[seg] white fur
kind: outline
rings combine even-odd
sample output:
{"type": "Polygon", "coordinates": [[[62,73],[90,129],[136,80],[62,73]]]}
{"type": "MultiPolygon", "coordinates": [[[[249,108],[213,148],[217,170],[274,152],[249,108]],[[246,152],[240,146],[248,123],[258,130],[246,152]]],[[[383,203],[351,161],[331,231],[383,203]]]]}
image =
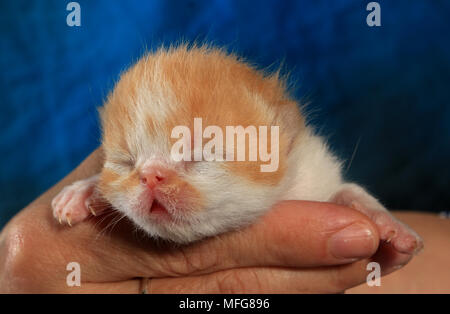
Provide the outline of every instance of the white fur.
{"type": "Polygon", "coordinates": [[[343,183],[341,172],[342,164],[329,150],[323,138],[313,134],[312,130],[308,129],[297,141],[290,158],[289,163],[290,170],[295,172],[295,178],[293,183],[287,191],[281,198],[285,200],[300,200],[327,201],[335,193],[340,189],[343,183]]]}

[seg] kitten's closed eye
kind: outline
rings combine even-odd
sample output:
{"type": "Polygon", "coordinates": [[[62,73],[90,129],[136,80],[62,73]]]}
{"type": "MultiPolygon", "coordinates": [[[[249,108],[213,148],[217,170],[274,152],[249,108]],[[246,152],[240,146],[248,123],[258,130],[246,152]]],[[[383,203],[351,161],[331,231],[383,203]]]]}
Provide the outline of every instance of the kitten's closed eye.
{"type": "Polygon", "coordinates": [[[135,160],[131,158],[127,159],[124,159],[117,162],[119,164],[123,166],[129,167],[130,168],[134,168],[136,164],[135,160]]]}
{"type": "Polygon", "coordinates": [[[105,163],[105,167],[108,168],[115,170],[126,171],[130,171],[134,169],[136,165],[136,162],[134,158],[130,157],[123,157],[119,158],[115,157],[117,158],[111,158],[107,159],[105,163]]]}

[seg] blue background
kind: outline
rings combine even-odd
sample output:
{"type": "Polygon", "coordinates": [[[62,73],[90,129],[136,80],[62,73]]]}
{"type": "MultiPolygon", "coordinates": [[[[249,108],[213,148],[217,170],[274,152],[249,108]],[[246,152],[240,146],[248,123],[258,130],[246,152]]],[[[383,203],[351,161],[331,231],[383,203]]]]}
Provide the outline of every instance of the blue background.
{"type": "Polygon", "coordinates": [[[310,116],[321,133],[329,137],[332,149],[348,161],[360,142],[346,177],[362,183],[391,208],[435,211],[448,210],[450,206],[450,40],[450,1],[408,0],[380,1],[382,27],[367,27],[366,0],[293,1],[192,1],[81,1],[81,27],[67,27],[66,21],[68,1],[1,1],[0,11],[0,226],[19,210],[63,177],[99,144],[99,134],[96,107],[101,104],[120,73],[147,49],[152,49],[162,44],[185,40],[212,41],[218,45],[225,45],[263,68],[281,60],[297,85],[296,96],[310,102],[310,116]]]}

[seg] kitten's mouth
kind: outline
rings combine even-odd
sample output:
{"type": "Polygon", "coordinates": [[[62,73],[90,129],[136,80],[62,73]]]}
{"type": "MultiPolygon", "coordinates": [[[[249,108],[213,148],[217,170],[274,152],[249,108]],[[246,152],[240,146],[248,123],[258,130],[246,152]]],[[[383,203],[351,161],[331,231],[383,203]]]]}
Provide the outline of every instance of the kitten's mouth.
{"type": "Polygon", "coordinates": [[[150,214],[163,215],[169,215],[169,213],[164,205],[160,203],[157,199],[154,199],[151,206],[150,210],[150,214]]]}
{"type": "Polygon", "coordinates": [[[178,213],[172,212],[160,201],[155,198],[152,203],[148,212],[148,217],[155,222],[160,223],[184,223],[186,222],[183,216],[178,213]]]}

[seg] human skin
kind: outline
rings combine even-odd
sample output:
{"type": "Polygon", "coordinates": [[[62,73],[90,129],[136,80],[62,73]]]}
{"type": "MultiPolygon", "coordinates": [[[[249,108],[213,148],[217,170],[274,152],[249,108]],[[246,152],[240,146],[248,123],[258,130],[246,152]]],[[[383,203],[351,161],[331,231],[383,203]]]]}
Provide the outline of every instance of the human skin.
{"type": "Polygon", "coordinates": [[[281,202],[257,223],[242,230],[228,233],[186,246],[173,247],[148,239],[124,219],[116,224],[112,213],[93,218],[72,228],[59,225],[52,216],[49,203],[62,187],[98,172],[102,165],[102,150],[96,150],[76,169],[63,180],[24,209],[9,222],[0,235],[0,292],[7,293],[139,293],[141,283],[140,277],[151,277],[147,289],[150,293],[339,293],[365,282],[368,274],[366,267],[372,260],[379,263],[383,274],[389,274],[410,260],[412,256],[398,253],[385,244],[380,244],[376,227],[368,217],[353,209],[328,203],[297,201],[281,202]],[[66,283],[67,274],[66,265],[74,261],[79,263],[81,268],[81,287],[68,287],[66,283]],[[344,229],[349,230],[345,237],[338,237],[344,229]],[[363,236],[356,234],[359,229],[363,236]]]}
{"type": "Polygon", "coordinates": [[[349,293],[441,293],[450,294],[450,219],[441,217],[434,214],[414,212],[396,212],[395,216],[412,227],[423,237],[425,245],[424,251],[417,256],[404,268],[381,279],[381,285],[372,287],[364,284],[347,291],[349,293]]]}

